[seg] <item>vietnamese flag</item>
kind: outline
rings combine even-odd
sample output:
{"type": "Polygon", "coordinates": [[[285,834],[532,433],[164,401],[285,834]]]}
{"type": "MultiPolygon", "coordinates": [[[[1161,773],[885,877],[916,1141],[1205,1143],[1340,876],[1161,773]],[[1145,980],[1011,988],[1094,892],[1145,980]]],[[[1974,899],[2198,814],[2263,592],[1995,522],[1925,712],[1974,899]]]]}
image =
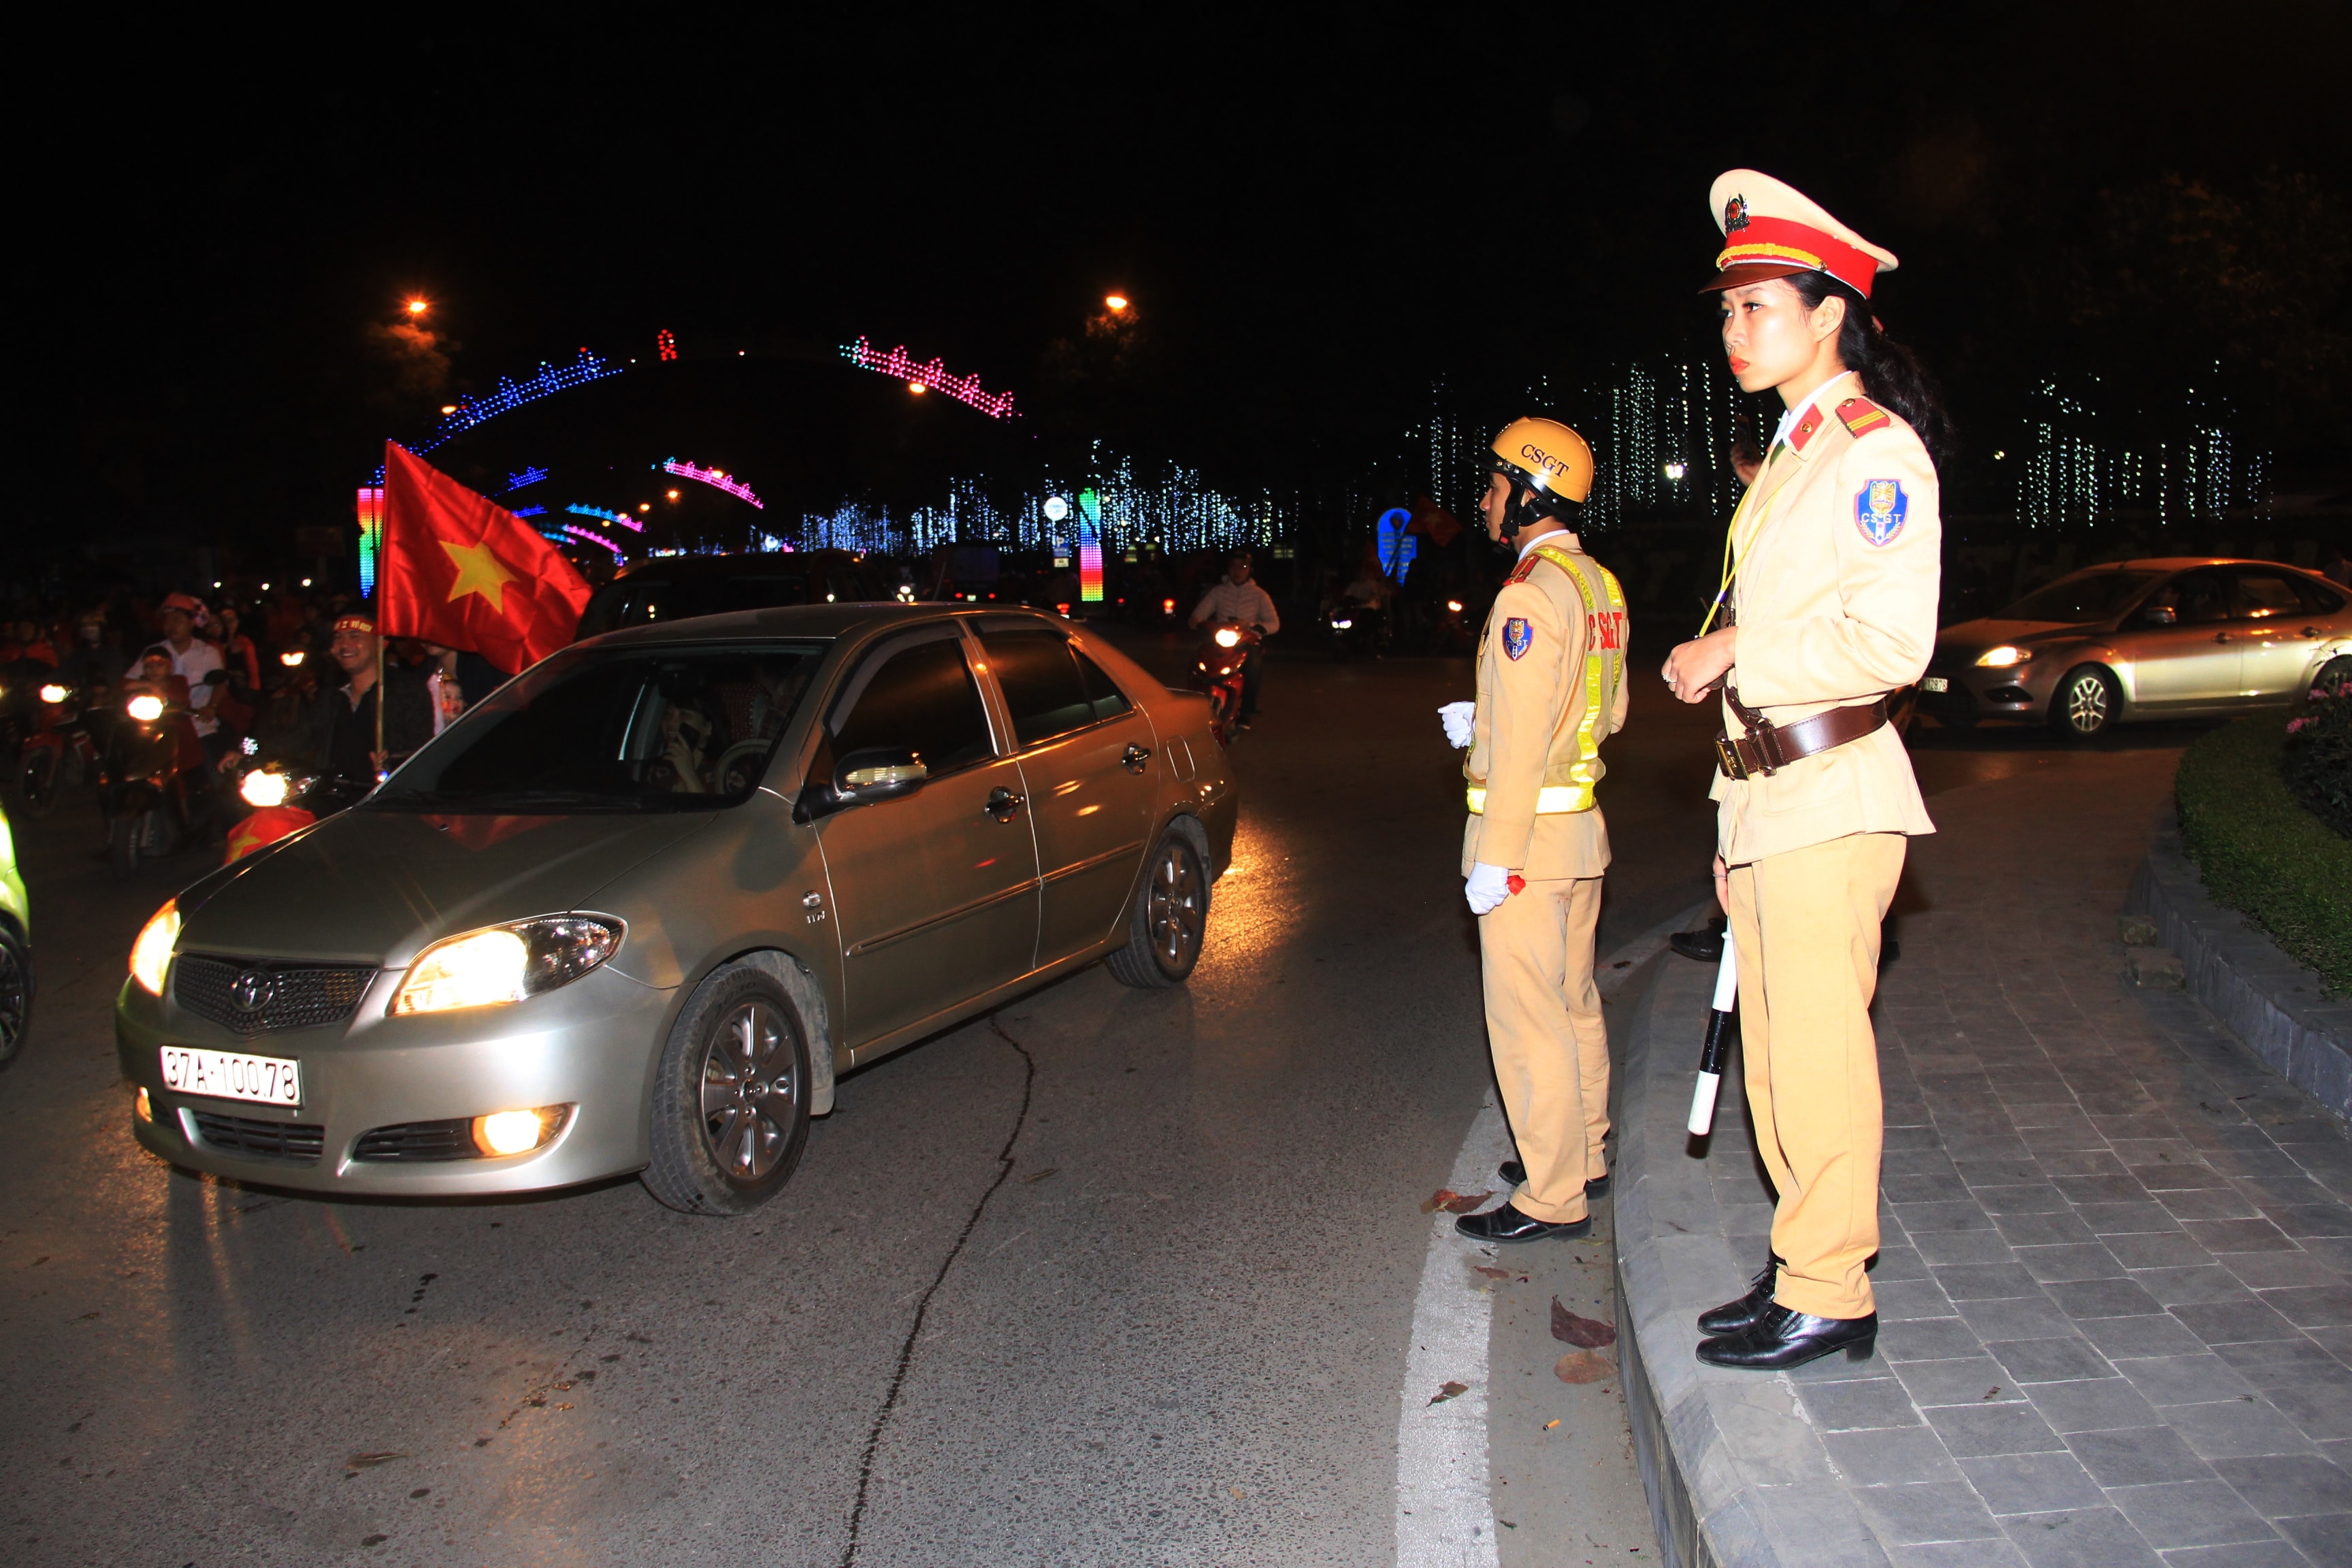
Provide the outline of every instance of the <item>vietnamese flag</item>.
{"type": "Polygon", "coordinates": [[[548,541],[516,516],[440,472],[395,443],[386,442],[383,536],[378,562],[377,626],[383,637],[407,637],[479,655],[501,670],[518,673],[572,641],[591,589],[576,570],[548,541]]]}

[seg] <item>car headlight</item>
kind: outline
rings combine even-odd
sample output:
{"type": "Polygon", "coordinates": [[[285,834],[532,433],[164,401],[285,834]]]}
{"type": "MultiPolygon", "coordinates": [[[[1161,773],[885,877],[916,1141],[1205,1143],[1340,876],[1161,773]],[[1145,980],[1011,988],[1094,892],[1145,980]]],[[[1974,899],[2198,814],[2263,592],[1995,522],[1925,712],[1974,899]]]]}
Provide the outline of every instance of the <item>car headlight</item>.
{"type": "Polygon", "coordinates": [[[129,958],[129,971],[133,979],[151,994],[160,996],[182,924],[175,900],[167,901],[143,926],[134,941],[129,958]]]}
{"type": "Polygon", "coordinates": [[[1214,639],[1218,646],[1229,648],[1236,647],[1241,639],[1239,632],[1231,627],[1218,629],[1214,634],[1214,639]]]}
{"type": "Polygon", "coordinates": [[[2001,645],[1987,650],[1974,661],[1979,668],[2007,668],[2031,660],[2034,656],[2032,650],[2011,645],[2001,645]]]}
{"type": "Polygon", "coordinates": [[[620,945],[625,928],[614,920],[566,915],[540,918],[460,934],[436,943],[416,960],[394,997],[391,1010],[396,1016],[512,1003],[567,984],[609,959],[620,945]]]}
{"type": "Polygon", "coordinates": [[[126,704],[126,711],[132,720],[143,722],[152,722],[161,718],[163,711],[163,704],[161,700],[151,694],[142,694],[131,697],[126,704]]]}

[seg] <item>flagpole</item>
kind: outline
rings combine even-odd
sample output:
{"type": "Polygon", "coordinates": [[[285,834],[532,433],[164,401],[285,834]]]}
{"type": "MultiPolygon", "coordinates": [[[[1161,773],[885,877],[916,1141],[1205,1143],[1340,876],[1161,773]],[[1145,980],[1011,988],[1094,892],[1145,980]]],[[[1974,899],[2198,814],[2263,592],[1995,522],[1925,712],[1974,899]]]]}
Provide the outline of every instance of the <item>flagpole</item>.
{"type": "Polygon", "coordinates": [[[385,689],[384,685],[385,599],[389,578],[390,510],[388,503],[390,470],[388,440],[385,477],[386,488],[377,542],[377,570],[374,619],[376,624],[375,678],[376,713],[374,717],[375,742],[371,761],[379,782],[383,774],[385,689]]]}

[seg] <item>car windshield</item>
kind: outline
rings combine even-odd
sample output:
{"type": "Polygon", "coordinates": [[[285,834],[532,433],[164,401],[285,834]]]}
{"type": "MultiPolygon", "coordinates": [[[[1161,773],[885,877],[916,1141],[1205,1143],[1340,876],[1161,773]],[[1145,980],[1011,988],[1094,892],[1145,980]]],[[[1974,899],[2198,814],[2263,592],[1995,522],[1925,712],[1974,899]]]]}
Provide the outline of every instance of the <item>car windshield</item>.
{"type": "Polygon", "coordinates": [[[371,807],[403,810],[499,813],[709,810],[734,805],[750,796],[806,692],[825,647],[813,643],[762,646],[633,647],[568,650],[509,683],[424,748],[370,799],[371,807]]]}
{"type": "Polygon", "coordinates": [[[2060,579],[2027,595],[1998,613],[1996,619],[2076,624],[2103,620],[2116,615],[2162,574],[2155,572],[2094,569],[2060,579]]]}

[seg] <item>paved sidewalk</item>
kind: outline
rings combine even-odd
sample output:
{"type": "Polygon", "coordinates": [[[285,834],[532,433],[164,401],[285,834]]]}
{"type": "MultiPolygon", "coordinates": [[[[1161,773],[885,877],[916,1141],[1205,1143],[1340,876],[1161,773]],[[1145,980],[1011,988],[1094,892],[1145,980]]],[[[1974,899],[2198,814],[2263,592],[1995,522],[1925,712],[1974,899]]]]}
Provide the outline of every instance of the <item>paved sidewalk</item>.
{"type": "MultiPolygon", "coordinates": [[[[1726,1562],[2211,1565],[2352,1564],[2352,1149],[2343,1127],[2259,1061],[2189,996],[2128,986],[2115,921],[2170,767],[2126,754],[1949,791],[1930,803],[1941,834],[1914,842],[1900,927],[1904,955],[1885,973],[1877,1012],[1888,1125],[1881,1254],[1873,1274],[1883,1326],[1874,1361],[1825,1360],[1781,1379],[1685,1368],[1695,1329],[1628,1300],[1685,1461],[1702,1518],[1727,1499],[1751,1545],[1718,1539],[1726,1562]],[[1825,1485],[1858,1504],[1862,1528],[1795,1538],[1851,1508],[1818,1509],[1825,1485]],[[1780,1385],[1802,1409],[1786,1421],[1761,1384],[1780,1385]]],[[[1690,1186],[1690,1157],[1653,1105],[1643,1173],[1656,1173],[1654,1292],[1729,1299],[1766,1253],[1769,1199],[1747,1141],[1744,1110],[1729,1078],[1702,1186],[1690,1186]]],[[[1654,1082],[1687,1085],[1706,1000],[1699,965],[1666,973],[1654,999],[1654,1082]]],[[[1627,1208],[1620,1208],[1630,1293],[1643,1289],[1627,1208]]]]}

